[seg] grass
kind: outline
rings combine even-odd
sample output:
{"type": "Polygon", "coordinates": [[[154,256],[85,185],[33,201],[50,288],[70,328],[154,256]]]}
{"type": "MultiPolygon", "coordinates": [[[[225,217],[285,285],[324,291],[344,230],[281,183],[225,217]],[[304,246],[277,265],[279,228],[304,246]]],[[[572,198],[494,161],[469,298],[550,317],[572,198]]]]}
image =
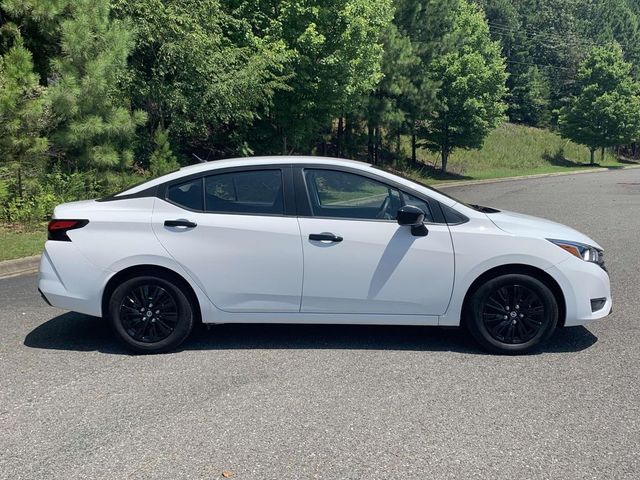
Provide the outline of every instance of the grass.
{"type": "Polygon", "coordinates": [[[11,228],[4,226],[0,228],[0,261],[30,256],[40,254],[43,250],[47,235],[45,226],[38,229],[11,228]]]}
{"type": "MultiPolygon", "coordinates": [[[[590,156],[587,148],[564,139],[553,131],[513,124],[504,124],[489,135],[482,149],[476,150],[455,150],[449,158],[448,173],[443,175],[439,170],[440,156],[422,149],[418,149],[418,159],[426,165],[421,172],[408,172],[417,178],[432,183],[450,180],[486,179],[570,171],[596,167],[620,168],[629,163],[621,162],[610,152],[606,152],[603,162],[600,158],[600,151],[596,155],[596,165],[589,165],[590,156]]],[[[409,151],[409,137],[403,139],[403,149],[406,156],[409,151]]]]}

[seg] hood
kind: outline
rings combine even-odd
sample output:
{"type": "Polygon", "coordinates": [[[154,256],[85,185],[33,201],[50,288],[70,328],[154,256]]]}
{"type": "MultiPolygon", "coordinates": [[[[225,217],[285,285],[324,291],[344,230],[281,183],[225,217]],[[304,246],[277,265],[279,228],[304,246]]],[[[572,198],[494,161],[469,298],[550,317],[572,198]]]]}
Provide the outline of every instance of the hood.
{"type": "Polygon", "coordinates": [[[487,213],[487,217],[500,229],[508,233],[519,235],[549,239],[553,239],[577,242],[593,246],[597,248],[602,249],[600,245],[592,239],[576,230],[565,225],[548,220],[528,215],[506,211],[500,211],[496,213],[487,213]]]}

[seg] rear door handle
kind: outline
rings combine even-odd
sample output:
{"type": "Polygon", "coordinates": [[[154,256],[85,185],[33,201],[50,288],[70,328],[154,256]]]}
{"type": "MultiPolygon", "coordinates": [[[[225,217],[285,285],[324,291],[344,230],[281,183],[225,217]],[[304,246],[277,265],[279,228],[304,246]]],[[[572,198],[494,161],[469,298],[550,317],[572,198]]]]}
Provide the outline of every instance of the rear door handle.
{"type": "Polygon", "coordinates": [[[335,234],[329,233],[324,233],[320,234],[310,234],[309,236],[309,240],[316,241],[320,241],[339,242],[343,241],[343,237],[334,235],[335,234]]]}
{"type": "Polygon", "coordinates": [[[167,227],[178,227],[195,228],[197,225],[197,223],[186,220],[165,220],[164,222],[164,226],[167,227]]]}

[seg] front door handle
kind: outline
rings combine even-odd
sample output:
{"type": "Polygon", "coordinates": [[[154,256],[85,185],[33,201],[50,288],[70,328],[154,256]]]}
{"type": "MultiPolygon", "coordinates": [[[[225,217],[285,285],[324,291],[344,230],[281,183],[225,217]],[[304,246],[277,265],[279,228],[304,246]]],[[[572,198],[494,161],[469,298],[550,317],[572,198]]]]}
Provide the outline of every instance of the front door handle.
{"type": "Polygon", "coordinates": [[[310,234],[309,236],[309,240],[316,241],[320,241],[339,242],[343,241],[343,237],[334,235],[335,234],[329,233],[324,233],[320,234],[310,234]]]}
{"type": "Polygon", "coordinates": [[[164,222],[164,226],[167,227],[178,227],[195,228],[197,225],[197,223],[186,220],[165,220],[164,222]]]}

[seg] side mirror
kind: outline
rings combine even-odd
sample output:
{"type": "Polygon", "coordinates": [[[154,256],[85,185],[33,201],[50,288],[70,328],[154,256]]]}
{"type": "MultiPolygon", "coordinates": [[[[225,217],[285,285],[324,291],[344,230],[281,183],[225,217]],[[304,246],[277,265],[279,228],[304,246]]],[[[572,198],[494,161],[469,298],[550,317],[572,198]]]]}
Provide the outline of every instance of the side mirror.
{"type": "Polygon", "coordinates": [[[411,205],[405,205],[398,210],[396,218],[399,225],[404,226],[410,226],[412,235],[417,236],[425,236],[428,234],[428,230],[424,224],[425,213],[418,207],[411,205]]]}

